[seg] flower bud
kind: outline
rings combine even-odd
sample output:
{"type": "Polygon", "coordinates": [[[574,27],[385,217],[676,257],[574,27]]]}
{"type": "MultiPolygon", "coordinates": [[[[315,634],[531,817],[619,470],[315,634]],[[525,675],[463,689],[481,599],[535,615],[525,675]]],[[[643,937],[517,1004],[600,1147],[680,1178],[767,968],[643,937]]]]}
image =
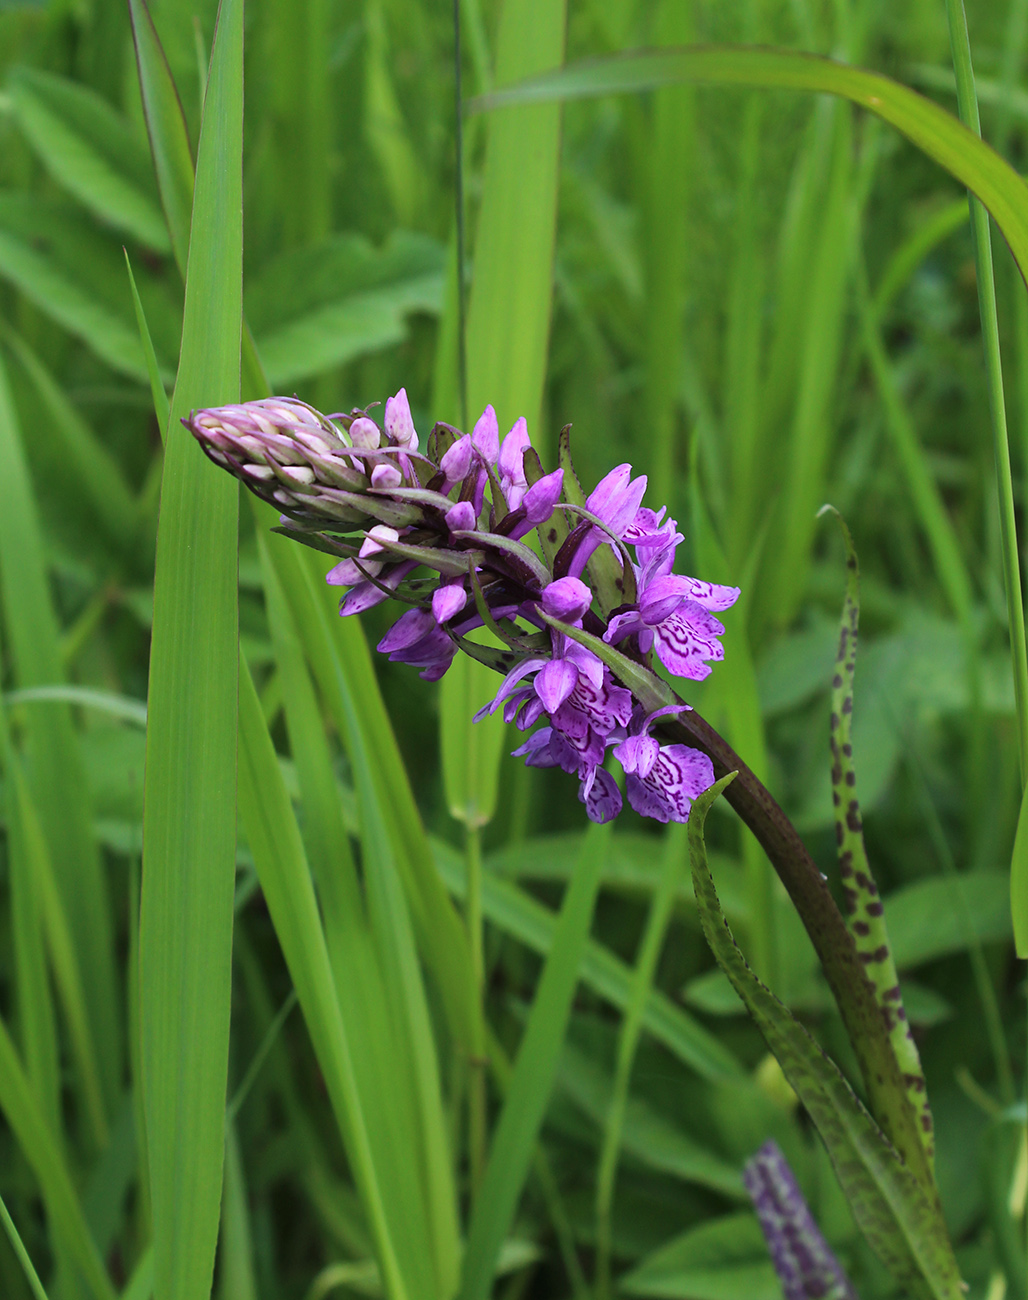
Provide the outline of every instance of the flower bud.
{"type": "Polygon", "coordinates": [[[592,602],[592,591],[580,578],[565,577],[548,584],[542,593],[541,604],[544,611],[552,617],[557,618],[564,622],[574,622],[580,619],[589,608],[592,602]]]}

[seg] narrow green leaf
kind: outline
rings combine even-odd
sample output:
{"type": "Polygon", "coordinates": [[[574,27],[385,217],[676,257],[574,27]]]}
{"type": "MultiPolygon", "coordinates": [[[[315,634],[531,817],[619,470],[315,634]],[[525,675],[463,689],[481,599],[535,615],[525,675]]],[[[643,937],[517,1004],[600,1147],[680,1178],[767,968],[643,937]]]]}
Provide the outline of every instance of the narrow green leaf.
{"type": "Polygon", "coordinates": [[[170,422],[170,405],[162,379],[147,321],[127,250],[125,250],[125,260],[136,316],[136,320],[150,384],[155,413],[164,437],[170,422]]]}
{"type": "Polygon", "coordinates": [[[1010,882],[1010,896],[1016,954],[1021,959],[1028,959],[1028,787],[1022,797],[1011,861],[1010,882]]]}
{"type": "Polygon", "coordinates": [[[210,1290],[220,1210],[231,977],[231,954],[235,859],[235,773],[238,640],[236,593],[237,486],[212,467],[177,420],[194,407],[239,399],[242,298],[242,0],[225,0],[220,9],[201,132],[187,271],[181,358],[168,431],[157,547],[145,786],[143,887],[140,929],[144,1080],[153,1209],[155,1292],[159,1300],[189,1300],[210,1290]]]}
{"type": "Polygon", "coordinates": [[[72,704],[98,711],[145,728],[146,722],[146,707],[143,702],[109,692],[84,687],[70,686],[44,686],[9,692],[3,698],[8,705],[51,702],[72,704]]]}
{"type": "Polygon", "coordinates": [[[288,728],[303,797],[306,840],[325,915],[326,942],[335,977],[340,1010],[353,1046],[357,1081],[381,1175],[386,1211],[405,1242],[405,1256],[420,1249],[424,1267],[431,1252],[437,1272],[435,1290],[449,1294],[456,1285],[459,1245],[450,1155],[442,1138],[446,1128],[438,1085],[438,1071],[421,974],[415,958],[402,894],[395,888],[395,873],[381,815],[373,816],[374,789],[358,772],[357,791],[361,808],[363,876],[371,924],[344,825],[338,790],[324,727],[289,610],[261,536],[261,548],[270,621],[282,680],[288,728]],[[422,1247],[415,1228],[424,1232],[422,1247]],[[414,1196],[409,1210],[403,1203],[414,1196]]]}
{"type": "MultiPolygon", "coordinates": [[[[355,619],[340,619],[327,606],[323,581],[325,566],[314,553],[300,552],[288,538],[268,538],[270,554],[327,711],[342,737],[354,770],[365,771],[375,790],[375,803],[391,813],[383,819],[407,898],[421,951],[441,993],[454,1040],[466,1049],[475,1039],[475,1013],[468,936],[439,876],[379,688],[363,631],[355,619]]],[[[275,515],[265,508],[257,515],[268,523],[275,515]]]]}
{"type": "MultiPolygon", "coordinates": [[[[106,885],[94,836],[82,759],[68,706],[59,703],[29,715],[27,730],[33,758],[29,784],[50,855],[65,914],[69,918],[80,970],[87,976],[86,994],[91,1031],[102,1075],[105,1106],[112,1110],[120,1091],[121,1042],[116,1007],[112,928],[106,885]]],[[[4,370],[0,364],[0,595],[17,685],[22,688],[58,685],[63,678],[58,626],[52,603],[44,551],[43,536],[4,370]]]]}
{"type": "Polygon", "coordinates": [[[264,892],[347,1147],[375,1239],[390,1300],[403,1300],[408,1294],[390,1228],[360,1100],[352,1051],[342,1022],[312,883],[299,832],[252,681],[243,661],[240,678],[240,809],[264,892]]]}
{"type": "Polygon", "coordinates": [[[219,1248],[220,1300],[257,1300],[257,1286],[254,1272],[253,1245],[246,1181],[239,1140],[235,1125],[231,1122],[226,1129],[224,1190],[219,1248]]]}
{"type": "Polygon", "coordinates": [[[615,1074],[608,1107],[603,1120],[603,1134],[596,1179],[597,1262],[597,1285],[600,1295],[609,1295],[614,1189],[623,1133],[626,1124],[632,1071],[647,999],[652,988],[658,960],[663,947],[683,863],[683,827],[671,826],[666,834],[660,881],[652,899],[633,974],[631,999],[618,1036],[615,1074]]]}
{"type": "Polygon", "coordinates": [[[924,1184],[897,1154],[834,1065],[795,1018],[754,976],[737,946],[723,914],[706,859],[703,832],[706,816],[715,799],[737,774],[731,773],[700,796],[691,809],[689,836],[693,880],[704,932],[717,960],[739,994],[817,1128],[858,1224],[892,1275],[915,1296],[943,1300],[958,1300],[963,1288],[933,1183],[924,1184]]]}
{"type": "Polygon", "coordinates": [[[510,1085],[490,1147],[488,1164],[471,1219],[460,1290],[461,1300],[484,1300],[489,1295],[502,1244],[509,1231],[526,1178],[554,1080],[598,892],[603,859],[610,832],[609,826],[593,826],[585,837],[577,869],[568,887],[516,1061],[510,1085]]]}
{"type": "Polygon", "coordinates": [[[471,101],[469,112],[485,111],[511,106],[643,91],[681,82],[703,85],[738,85],[791,89],[842,96],[884,119],[973,192],[991,213],[1005,237],[1024,278],[1028,278],[1028,210],[1023,199],[1024,182],[1012,167],[948,112],[930,100],[884,76],[810,54],[739,47],[700,47],[630,54],[579,63],[471,101]]]}
{"type": "Polygon", "coordinates": [[[440,743],[444,785],[450,815],[471,828],[485,826],[495,814],[499,776],[499,760],[507,729],[499,712],[475,723],[473,714],[492,699],[496,691],[496,673],[465,654],[458,654],[441,683],[440,704],[440,743]]]}
{"type": "Polygon", "coordinates": [[[59,458],[67,468],[67,473],[73,489],[88,500],[96,524],[121,551],[131,544],[135,534],[136,512],[134,497],[120,465],[99,437],[94,433],[37,355],[19,333],[6,332],[6,341],[29,377],[49,418],[47,429],[37,436],[51,441],[59,458]]]}
{"type": "MultiPolygon", "coordinates": [[[[482,188],[482,202],[475,241],[474,277],[469,296],[467,328],[468,393],[469,419],[475,419],[488,403],[494,405],[503,432],[524,414],[531,434],[539,444],[539,424],[549,336],[561,112],[556,102],[547,105],[515,108],[498,113],[489,124],[482,188]]],[[[497,36],[495,82],[502,85],[559,67],[564,58],[566,6],[562,0],[505,0],[497,36]]]]}
{"type": "Polygon", "coordinates": [[[0,1021],[0,1108],[26,1159],[39,1182],[57,1234],[80,1270],[92,1296],[97,1300],[114,1300],[115,1292],[107,1277],[99,1252],[86,1224],[73,1182],[52,1130],[40,1110],[6,1027],[0,1021]]]}
{"type": "Polygon", "coordinates": [[[3,209],[0,205],[0,274],[64,328],[79,338],[116,371],[137,379],[145,378],[145,365],[137,336],[129,325],[47,253],[39,251],[28,239],[5,226],[3,209]]]}
{"type": "MultiPolygon", "coordinates": [[[[1021,780],[1028,785],[1028,652],[1006,412],[996,290],[989,215],[992,207],[969,185],[973,197],[969,198],[980,316],[984,348],[988,398],[992,429],[1001,540],[1001,553],[1007,609],[1017,719],[1021,780]]],[[[978,141],[981,131],[964,0],[947,0],[948,22],[960,117],[978,141]]],[[[1028,210],[1022,198],[1022,217],[1028,210]]],[[[1012,249],[1019,266],[1018,252],[1012,249]]]]}
{"type": "Polygon", "coordinates": [[[190,237],[190,225],[193,200],[194,170],[188,133],[180,99],[145,0],[129,0],[129,11],[145,120],[161,199],[175,257],[181,271],[185,273],[190,237]]]}
{"type": "Polygon", "coordinates": [[[5,710],[0,706],[0,769],[4,774],[8,867],[16,1001],[26,1070],[38,1102],[55,1134],[62,1132],[60,1116],[60,1088],[56,1024],[46,959],[36,857],[41,846],[38,820],[19,760],[11,743],[5,710]]]}
{"type": "Polygon", "coordinates": [[[161,211],[146,148],[128,122],[119,116],[105,100],[84,85],[37,69],[21,68],[13,71],[8,83],[16,120],[56,181],[72,193],[103,220],[126,231],[157,252],[170,252],[168,231],[161,211]]]}
{"type": "Polygon", "coordinates": [[[46,1293],[13,1221],[1,1197],[0,1199],[0,1219],[27,1279],[35,1300],[48,1300],[46,1293]]]}
{"type": "MultiPolygon", "coordinates": [[[[701,1077],[712,1081],[741,1079],[743,1070],[729,1049],[658,989],[651,989],[644,1007],[642,1023],[645,1030],[701,1077]]],[[[528,893],[486,871],[483,875],[483,912],[488,921],[535,952],[547,957],[553,945],[557,916],[528,893]]],[[[582,960],[581,977],[584,984],[622,1013],[627,1009],[631,998],[632,970],[604,946],[590,940],[582,960]]],[[[435,844],[438,868],[449,889],[459,898],[464,897],[466,883],[463,863],[441,844],[435,844]]]]}

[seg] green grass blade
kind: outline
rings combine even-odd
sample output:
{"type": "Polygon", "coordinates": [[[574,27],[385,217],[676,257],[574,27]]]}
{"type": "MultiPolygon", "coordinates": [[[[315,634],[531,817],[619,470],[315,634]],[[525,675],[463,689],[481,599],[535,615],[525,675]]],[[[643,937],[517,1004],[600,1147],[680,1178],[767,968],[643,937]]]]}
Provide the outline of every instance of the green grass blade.
{"type": "Polygon", "coordinates": [[[57,1234],[63,1245],[82,1273],[84,1280],[95,1300],[114,1300],[115,1292],[107,1276],[97,1247],[89,1232],[71,1177],[55,1137],[38,1104],[5,1025],[0,1021],[0,1109],[42,1189],[45,1203],[57,1234]]]}
{"type": "MultiPolygon", "coordinates": [[[[468,936],[440,879],[380,691],[363,631],[355,619],[340,619],[328,605],[323,580],[325,569],[322,558],[302,550],[287,538],[269,536],[268,547],[326,709],[338,729],[354,768],[368,775],[403,884],[422,955],[439,987],[454,1040],[466,1048],[475,1040],[475,1012],[468,936]]],[[[269,509],[258,513],[265,526],[275,518],[269,509]]]]}
{"type": "Polygon", "coordinates": [[[158,1300],[184,1300],[209,1292],[219,1222],[228,1046],[235,855],[235,784],[237,649],[236,565],[237,487],[212,467],[177,420],[196,406],[236,400],[239,396],[242,299],[242,1],[225,0],[219,15],[200,142],[188,261],[181,356],[167,437],[155,582],[144,809],[144,862],[140,930],[144,1082],[153,1209],[155,1290],[158,1300]]]}
{"type": "MultiPolygon", "coordinates": [[[[1002,557],[1017,715],[1021,778],[1023,785],[1028,777],[1028,654],[1006,413],[994,269],[988,207],[971,196],[970,208],[980,315],[984,343],[989,407],[991,416],[999,508],[1002,557]]],[[[963,0],[946,0],[960,118],[978,138],[981,130],[963,0]]]]}
{"type": "Polygon", "coordinates": [[[39,850],[39,827],[19,759],[11,743],[5,710],[0,706],[0,768],[5,780],[7,849],[16,1000],[27,1072],[38,1102],[55,1134],[61,1133],[60,1092],[56,1023],[46,962],[41,904],[34,850],[39,850]]]}
{"type": "Polygon", "coordinates": [[[150,1300],[153,1293],[153,1256],[152,1247],[148,1247],[140,1259],[129,1281],[121,1295],[121,1300],[150,1300]]]}
{"type": "Polygon", "coordinates": [[[472,101],[469,111],[484,111],[506,106],[649,90],[683,81],[699,85],[734,85],[790,89],[841,96],[863,107],[895,127],[927,155],[970,189],[990,211],[1008,242],[1023,276],[1028,277],[1028,209],[1023,200],[1023,182],[1016,171],[958,120],[935,103],[884,76],[813,55],[770,50],[710,46],[664,52],[626,54],[610,59],[582,62],[472,101]]]}
{"type": "Polygon", "coordinates": [[[515,1064],[510,1086],[490,1148],[488,1164],[470,1224],[460,1291],[461,1300],[484,1300],[490,1293],[500,1250],[511,1225],[526,1178],[552,1088],[591,923],[610,827],[593,826],[584,838],[580,859],[567,891],[515,1064]]]}
{"type": "MultiPolygon", "coordinates": [[[[730,1050],[656,988],[648,996],[643,1016],[644,1029],[701,1077],[712,1081],[742,1078],[742,1068],[730,1050]]],[[[557,919],[551,910],[514,885],[487,872],[483,876],[483,914],[488,921],[535,952],[546,957],[552,949],[557,919]]],[[[630,1002],[632,977],[630,968],[601,944],[591,940],[586,948],[581,967],[582,982],[619,1011],[625,1012],[630,1002]]],[[[467,886],[462,862],[451,853],[436,845],[439,870],[451,891],[461,898],[467,886]]]]}
{"type": "MultiPolygon", "coordinates": [[[[482,200],[475,243],[474,275],[467,308],[468,418],[474,420],[489,402],[495,407],[503,434],[520,415],[527,417],[530,434],[540,446],[540,412],[549,339],[561,110],[556,102],[501,112],[490,122],[482,186],[482,200]]],[[[557,67],[563,62],[566,18],[564,0],[506,0],[497,40],[495,82],[504,84],[557,67]]]]}
{"type": "MultiPolygon", "coordinates": [[[[67,705],[58,705],[29,717],[27,731],[34,758],[29,785],[47,842],[65,912],[71,920],[80,969],[88,974],[87,997],[90,1023],[103,1080],[105,1106],[112,1111],[120,1090],[121,1043],[116,1011],[113,941],[105,882],[94,838],[81,756],[67,705]]],[[[63,677],[57,621],[51,601],[42,530],[21,445],[20,432],[3,368],[0,364],[0,595],[18,687],[61,684],[63,677]]]]}
{"type": "Polygon", "coordinates": [[[219,1251],[220,1300],[257,1300],[257,1288],[253,1265],[253,1245],[245,1173],[236,1126],[230,1122],[226,1129],[224,1191],[222,1210],[222,1222],[219,1251]]]}
{"type": "MultiPolygon", "coordinates": [[[[405,1222],[405,1237],[413,1239],[414,1217],[420,1219],[437,1271],[435,1290],[446,1295],[455,1289],[458,1265],[456,1198],[438,1084],[438,1072],[421,975],[414,954],[406,908],[397,889],[387,834],[373,811],[374,791],[358,770],[357,791],[362,814],[362,861],[371,927],[365,928],[363,899],[342,816],[341,803],[324,730],[296,631],[261,535],[269,615],[283,686],[287,724],[303,797],[306,835],[325,916],[326,938],[344,1022],[352,1030],[359,1083],[371,1126],[376,1114],[378,1126],[371,1139],[400,1138],[399,1157],[405,1160],[401,1183],[386,1203],[394,1222],[405,1222]],[[395,1193],[405,1196],[418,1191],[409,1212],[400,1220],[395,1193]],[[370,1081],[364,1064],[371,1055],[379,1059],[380,1080],[370,1081]]],[[[387,1196],[392,1170],[387,1152],[380,1167],[387,1196]]]]}
{"type": "Polygon", "coordinates": [[[953,526],[938,488],[934,482],[885,350],[868,289],[865,269],[861,263],[856,271],[856,301],[864,345],[885,414],[886,424],[907,482],[910,497],[934,559],[935,569],[953,611],[966,628],[969,624],[973,599],[970,579],[953,526]]]}
{"type": "Polygon", "coordinates": [[[652,988],[657,964],[665,939],[684,861],[684,829],[673,825],[666,834],[660,880],[653,896],[632,979],[631,998],[619,1033],[614,1083],[605,1120],[596,1183],[597,1261],[596,1272],[598,1297],[610,1295],[610,1265],[612,1238],[612,1214],[614,1186],[625,1124],[632,1070],[641,1030],[645,1005],[652,988]]]}
{"type": "Polygon", "coordinates": [[[170,403],[164,386],[141,299],[138,290],[127,250],[124,250],[126,264],[140,338],[145,360],[155,412],[162,434],[165,438],[170,421],[170,403]]]}
{"type": "Polygon", "coordinates": [[[47,1295],[13,1221],[2,1198],[0,1198],[0,1220],[22,1267],[35,1300],[48,1300],[47,1295]]]}
{"type": "MultiPolygon", "coordinates": [[[[683,342],[688,250],[688,215],[691,162],[694,157],[695,106],[693,93],[687,86],[664,89],[653,98],[652,117],[643,137],[636,141],[644,182],[641,207],[644,234],[642,251],[645,277],[644,353],[645,379],[645,426],[652,448],[650,470],[651,497],[660,503],[673,501],[678,447],[678,396],[683,342]]],[[[663,47],[688,42],[693,30],[692,4],[679,0],[664,0],[655,14],[654,41],[663,47]]]]}
{"type": "Polygon", "coordinates": [[[390,1300],[403,1300],[408,1294],[390,1228],[360,1100],[353,1058],[342,1022],[313,889],[300,835],[250,675],[242,662],[240,682],[240,809],[265,896],[342,1131],[378,1248],[379,1257],[390,1300]]]}
{"type": "Polygon", "coordinates": [[[129,11],[145,120],[161,199],[176,260],[181,271],[185,273],[189,245],[194,176],[191,148],[183,110],[174,81],[145,0],[129,0],[129,11]]]}
{"type": "Polygon", "coordinates": [[[135,508],[133,496],[120,465],[71,403],[50,372],[20,334],[10,331],[5,333],[7,343],[30,379],[49,418],[47,431],[42,435],[51,440],[77,490],[89,501],[96,524],[121,552],[131,544],[135,527],[135,508]]]}

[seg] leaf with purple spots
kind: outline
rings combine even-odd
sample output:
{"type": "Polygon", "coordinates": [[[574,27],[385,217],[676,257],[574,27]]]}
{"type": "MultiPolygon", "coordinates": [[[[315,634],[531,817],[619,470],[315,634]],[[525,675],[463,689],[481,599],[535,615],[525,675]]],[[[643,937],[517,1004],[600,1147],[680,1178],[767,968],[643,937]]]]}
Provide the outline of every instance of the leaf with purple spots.
{"type": "Polygon", "coordinates": [[[882,901],[870,867],[863,838],[851,739],[853,687],[859,620],[859,566],[852,538],[843,519],[833,507],[823,508],[835,512],[844,537],[847,554],[847,580],[831,694],[831,720],[832,788],[839,867],[850,926],[861,962],[874,988],[911,1105],[914,1109],[929,1163],[934,1155],[933,1124],[921,1062],[902,1001],[898,977],[889,942],[882,901]]]}
{"type": "Polygon", "coordinates": [[[898,1153],[835,1065],[796,1018],[752,972],[735,940],[721,906],[707,860],[703,833],[706,817],[713,802],[738,773],[731,772],[698,797],[692,807],[688,833],[692,878],[703,933],[718,963],[749,1012],[820,1135],[856,1221],[876,1254],[906,1294],[918,1300],[962,1300],[964,1290],[934,1183],[925,1183],[898,1153]]]}

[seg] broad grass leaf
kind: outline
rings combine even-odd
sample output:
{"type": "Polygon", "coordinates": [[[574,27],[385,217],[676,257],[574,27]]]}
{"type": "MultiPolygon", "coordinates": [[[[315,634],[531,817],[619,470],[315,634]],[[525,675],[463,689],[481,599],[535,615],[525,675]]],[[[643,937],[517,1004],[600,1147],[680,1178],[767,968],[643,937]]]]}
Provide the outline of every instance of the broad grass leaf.
{"type": "Polygon", "coordinates": [[[395,231],[380,250],[358,235],[338,235],[314,247],[291,251],[272,261],[248,286],[246,297],[247,319],[256,336],[258,349],[270,382],[279,388],[401,341],[407,334],[406,317],[413,312],[436,314],[441,310],[444,254],[439,244],[427,236],[395,231]]]}
{"type": "Polygon", "coordinates": [[[8,85],[16,120],[56,181],[94,212],[101,220],[136,237],[144,246],[164,254],[172,249],[154,181],[153,169],[146,146],[132,126],[95,92],[80,83],[32,68],[17,68],[10,76],[8,85]]]}
{"type": "Polygon", "coordinates": [[[618,1281],[619,1290],[628,1295],[663,1298],[667,1300],[781,1300],[781,1287],[769,1258],[763,1234],[755,1216],[747,1211],[702,1222],[655,1250],[618,1281]]]}

